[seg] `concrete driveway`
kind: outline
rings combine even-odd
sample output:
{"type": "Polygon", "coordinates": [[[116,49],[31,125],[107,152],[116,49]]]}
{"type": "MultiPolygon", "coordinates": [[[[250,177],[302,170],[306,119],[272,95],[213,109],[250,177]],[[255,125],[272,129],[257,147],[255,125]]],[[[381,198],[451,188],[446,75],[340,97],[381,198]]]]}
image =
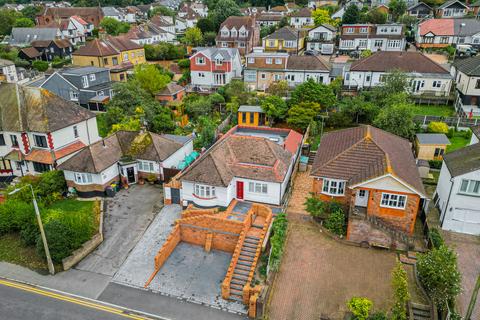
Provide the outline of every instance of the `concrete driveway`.
{"type": "Polygon", "coordinates": [[[75,268],[81,270],[113,277],[125,260],[130,252],[141,238],[150,223],[163,206],[163,189],[157,185],[135,185],[127,190],[122,190],[112,199],[107,200],[107,209],[104,218],[104,242],[92,253],[80,262],[75,268]]]}

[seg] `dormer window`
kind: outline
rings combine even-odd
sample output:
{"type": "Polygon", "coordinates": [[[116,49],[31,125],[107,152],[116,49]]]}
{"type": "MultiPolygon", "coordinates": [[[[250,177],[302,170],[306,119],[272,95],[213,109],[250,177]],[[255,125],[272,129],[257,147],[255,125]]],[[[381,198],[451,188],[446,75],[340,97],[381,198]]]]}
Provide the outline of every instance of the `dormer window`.
{"type": "Polygon", "coordinates": [[[360,33],[368,33],[368,28],[367,27],[363,27],[360,29],[360,33]]]}
{"type": "Polygon", "coordinates": [[[345,33],[353,33],[354,32],[354,28],[350,27],[346,28],[345,29],[345,33]]]}
{"type": "Polygon", "coordinates": [[[47,142],[47,140],[45,136],[41,135],[33,135],[35,143],[35,146],[38,147],[42,148],[46,148],[48,147],[47,142]]]}
{"type": "Polygon", "coordinates": [[[240,37],[246,37],[247,35],[247,31],[240,31],[239,35],[240,33],[240,37]]]}
{"type": "Polygon", "coordinates": [[[219,66],[223,65],[223,59],[221,58],[217,58],[215,59],[215,63],[218,67],[219,66]]]}
{"type": "Polygon", "coordinates": [[[227,30],[222,30],[221,33],[222,37],[228,37],[229,35],[229,31],[227,30]]]}
{"type": "Polygon", "coordinates": [[[237,31],[235,30],[231,30],[231,37],[237,37],[237,31]]]}
{"type": "Polygon", "coordinates": [[[196,60],[196,64],[199,65],[205,65],[205,58],[203,57],[197,57],[196,60]]]}

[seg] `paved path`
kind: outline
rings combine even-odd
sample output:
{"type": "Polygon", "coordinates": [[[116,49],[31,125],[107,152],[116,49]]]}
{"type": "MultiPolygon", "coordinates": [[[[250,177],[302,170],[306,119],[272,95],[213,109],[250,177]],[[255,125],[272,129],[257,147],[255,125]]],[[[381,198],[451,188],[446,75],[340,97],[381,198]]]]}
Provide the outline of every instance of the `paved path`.
{"type": "Polygon", "coordinates": [[[139,186],[135,185],[127,190],[122,190],[112,199],[107,200],[107,211],[104,220],[104,242],[92,253],[78,264],[75,268],[81,270],[112,277],[116,273],[127,257],[130,252],[141,238],[157,212],[159,212],[163,202],[162,190],[160,186],[153,186],[147,185],[139,186]]]}

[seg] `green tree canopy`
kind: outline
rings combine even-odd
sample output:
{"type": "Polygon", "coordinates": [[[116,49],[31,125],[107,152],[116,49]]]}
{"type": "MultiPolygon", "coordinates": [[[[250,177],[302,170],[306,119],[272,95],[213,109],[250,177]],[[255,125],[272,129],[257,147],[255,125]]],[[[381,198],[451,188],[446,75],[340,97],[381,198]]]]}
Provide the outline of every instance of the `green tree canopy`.
{"type": "Polygon", "coordinates": [[[208,17],[199,19],[196,25],[202,32],[204,34],[208,32],[215,32],[216,35],[216,29],[215,22],[210,15],[209,17],[208,17]]]}
{"type": "Polygon", "coordinates": [[[223,23],[228,17],[233,16],[241,16],[240,8],[237,3],[233,0],[218,0],[214,8],[211,12],[212,20],[214,21],[216,30],[218,30],[221,23],[223,23]]]}
{"type": "Polygon", "coordinates": [[[305,82],[297,86],[293,92],[290,100],[290,104],[293,105],[298,104],[302,102],[314,102],[325,108],[329,108],[333,107],[336,102],[336,97],[333,91],[332,87],[326,85],[322,83],[317,83],[311,78],[305,82]]]}
{"type": "Polygon", "coordinates": [[[386,14],[381,11],[377,9],[372,9],[374,10],[369,11],[366,16],[366,22],[374,24],[385,24],[387,21],[387,14],[386,14]]]}
{"type": "Polygon", "coordinates": [[[405,138],[410,139],[415,132],[415,125],[413,121],[413,114],[412,110],[411,105],[404,103],[400,104],[396,104],[382,108],[375,120],[374,121],[374,125],[379,128],[405,138]]]}
{"type": "Polygon", "coordinates": [[[312,12],[312,17],[316,26],[318,26],[324,24],[336,25],[338,24],[336,20],[332,19],[328,10],[322,8],[318,8],[312,12]]]}
{"type": "Polygon", "coordinates": [[[100,25],[105,31],[107,34],[111,35],[116,36],[122,33],[126,33],[128,32],[130,28],[130,24],[125,22],[121,22],[117,20],[114,18],[108,17],[106,17],[101,20],[100,25]]]}
{"type": "Polygon", "coordinates": [[[151,64],[142,64],[136,66],[134,70],[134,74],[135,78],[143,89],[150,93],[152,96],[159,92],[160,90],[164,89],[171,80],[171,78],[157,67],[157,65],[151,64]]]}
{"type": "Polygon", "coordinates": [[[283,99],[275,95],[271,95],[262,100],[261,106],[266,115],[269,120],[269,123],[272,124],[274,120],[279,119],[283,119],[287,116],[288,108],[287,104],[283,99]]]}
{"type": "Polygon", "coordinates": [[[165,16],[169,16],[174,17],[176,12],[167,7],[160,5],[161,6],[156,6],[148,13],[149,17],[153,17],[157,15],[165,16]]]}
{"type": "Polygon", "coordinates": [[[320,112],[320,104],[313,102],[301,102],[298,104],[294,105],[289,109],[288,114],[287,123],[295,128],[302,129],[300,130],[305,130],[308,126],[320,112]]]}
{"type": "Polygon", "coordinates": [[[18,18],[15,20],[14,27],[28,27],[26,28],[34,27],[35,25],[35,24],[31,19],[24,17],[20,17],[22,18],[18,18]]]}
{"type": "Polygon", "coordinates": [[[350,118],[352,122],[357,123],[369,124],[373,122],[381,109],[374,103],[369,101],[366,101],[364,96],[360,94],[356,96],[350,97],[346,97],[340,101],[339,106],[340,111],[346,115],[350,118]]]}
{"type": "Polygon", "coordinates": [[[0,9],[0,35],[10,35],[13,26],[17,18],[21,17],[19,13],[14,10],[6,9],[0,9]]]}
{"type": "Polygon", "coordinates": [[[389,10],[392,15],[392,17],[394,21],[398,21],[400,17],[404,15],[405,14],[407,9],[407,5],[405,1],[403,0],[391,0],[389,3],[389,10]]]}
{"type": "Polygon", "coordinates": [[[350,4],[345,10],[342,20],[343,25],[344,24],[354,24],[359,23],[360,19],[360,11],[356,4],[350,4]]]}
{"type": "Polygon", "coordinates": [[[184,41],[188,46],[192,46],[195,47],[201,45],[203,41],[203,37],[202,32],[198,27],[190,27],[192,28],[187,28],[186,33],[185,31],[184,41]]]}
{"type": "Polygon", "coordinates": [[[25,17],[31,19],[29,20],[35,21],[37,14],[40,13],[42,7],[33,5],[28,5],[23,9],[21,10],[21,14],[25,17]]]}

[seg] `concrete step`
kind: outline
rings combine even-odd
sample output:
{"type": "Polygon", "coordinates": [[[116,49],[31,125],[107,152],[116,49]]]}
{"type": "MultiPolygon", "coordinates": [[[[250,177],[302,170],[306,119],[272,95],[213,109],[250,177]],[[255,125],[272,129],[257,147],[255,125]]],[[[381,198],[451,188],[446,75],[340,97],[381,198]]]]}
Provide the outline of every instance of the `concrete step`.
{"type": "Polygon", "coordinates": [[[253,263],[249,261],[239,260],[238,262],[237,260],[237,265],[241,265],[250,267],[252,264],[253,263]]]}
{"type": "Polygon", "coordinates": [[[239,258],[239,260],[247,261],[252,262],[254,261],[254,258],[253,257],[240,255],[239,258]]]}
{"type": "Polygon", "coordinates": [[[252,266],[248,266],[240,264],[237,263],[236,268],[235,266],[235,270],[237,270],[250,271],[251,267],[252,266]]]}
{"type": "Polygon", "coordinates": [[[265,226],[261,225],[252,224],[252,227],[259,229],[263,229],[263,227],[265,226]]]}
{"type": "Polygon", "coordinates": [[[258,247],[258,242],[254,244],[255,243],[252,243],[244,242],[243,247],[255,249],[258,247]]]}
{"type": "Polygon", "coordinates": [[[241,250],[242,252],[246,251],[245,252],[255,253],[257,250],[256,246],[255,248],[253,247],[249,247],[243,246],[241,250]]]}
{"type": "Polygon", "coordinates": [[[243,291],[243,285],[233,284],[231,284],[230,289],[230,290],[234,289],[233,290],[243,291]]]}
{"type": "Polygon", "coordinates": [[[247,282],[243,280],[239,280],[233,279],[231,280],[231,284],[234,284],[244,286],[246,283],[247,282]]]}
{"type": "Polygon", "coordinates": [[[429,318],[431,314],[430,315],[430,311],[423,310],[412,308],[412,311],[414,315],[418,315],[423,317],[427,317],[429,318]]]}
{"type": "Polygon", "coordinates": [[[229,299],[231,300],[238,301],[243,303],[243,295],[237,294],[232,294],[231,292],[230,297],[229,299]]]}
{"type": "Polygon", "coordinates": [[[241,275],[233,274],[232,279],[235,279],[247,281],[248,279],[248,277],[246,276],[241,275]]]}
{"type": "Polygon", "coordinates": [[[237,269],[237,267],[234,271],[233,275],[234,273],[234,275],[237,274],[241,275],[248,276],[250,272],[250,270],[245,270],[237,269]]]}
{"type": "Polygon", "coordinates": [[[422,304],[418,304],[418,303],[411,302],[412,308],[413,309],[417,309],[424,310],[430,312],[431,308],[430,306],[422,304]]]}
{"type": "Polygon", "coordinates": [[[261,239],[259,237],[253,236],[246,236],[246,239],[251,239],[259,241],[261,239]]]}
{"type": "Polygon", "coordinates": [[[257,251],[247,251],[242,249],[240,253],[240,256],[243,256],[241,255],[246,256],[255,257],[256,254],[254,253],[257,251]]]}

